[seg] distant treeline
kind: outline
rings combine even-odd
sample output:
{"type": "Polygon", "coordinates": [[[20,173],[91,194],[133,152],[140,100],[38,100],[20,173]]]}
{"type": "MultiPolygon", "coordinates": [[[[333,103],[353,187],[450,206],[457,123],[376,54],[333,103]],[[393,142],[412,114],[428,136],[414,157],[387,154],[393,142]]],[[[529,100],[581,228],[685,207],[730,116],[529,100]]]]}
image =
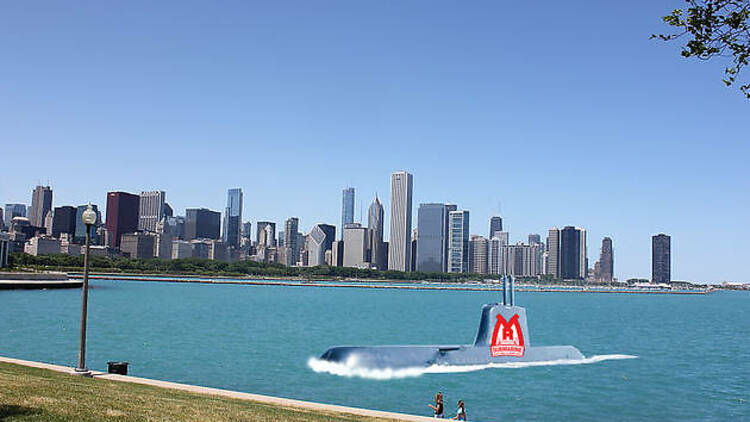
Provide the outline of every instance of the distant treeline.
{"type": "MultiPolygon", "coordinates": [[[[90,268],[92,272],[135,273],[229,276],[245,276],[320,278],[354,278],[392,280],[414,280],[454,282],[492,278],[492,276],[482,274],[460,273],[442,273],[387,271],[341,267],[322,266],[310,267],[289,267],[279,264],[262,263],[253,261],[226,262],[199,258],[176,259],[170,260],[154,258],[150,259],[135,259],[120,257],[90,256],[90,268]]],[[[11,268],[27,268],[64,271],[83,271],[83,257],[59,254],[35,256],[24,253],[12,253],[9,260],[11,268]]]]}

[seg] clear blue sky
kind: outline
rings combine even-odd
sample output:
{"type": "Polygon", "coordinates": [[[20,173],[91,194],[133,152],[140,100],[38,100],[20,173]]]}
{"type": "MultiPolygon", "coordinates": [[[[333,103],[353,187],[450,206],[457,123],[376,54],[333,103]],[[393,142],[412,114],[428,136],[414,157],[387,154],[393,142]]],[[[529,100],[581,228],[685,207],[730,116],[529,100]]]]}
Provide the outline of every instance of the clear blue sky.
{"type": "Polygon", "coordinates": [[[748,220],[749,198],[750,102],[721,83],[724,62],[691,62],[678,56],[678,47],[647,39],[651,33],[666,30],[659,17],[685,2],[640,0],[623,2],[583,1],[546,2],[372,1],[248,1],[4,2],[0,7],[0,138],[2,161],[0,202],[30,202],[32,188],[40,181],[52,183],[55,206],[91,202],[104,205],[107,190],[163,190],[179,215],[188,207],[202,206],[224,211],[227,187],[242,187],[246,220],[298,218],[305,232],[316,222],[340,222],[341,188],[353,185],[365,210],[377,190],[389,213],[389,174],[402,168],[414,174],[414,211],[420,202],[449,201],[471,211],[472,233],[487,235],[489,217],[500,209],[513,242],[555,226],[575,225],[587,228],[590,265],[597,259],[602,236],[614,238],[616,277],[650,276],[650,235],[660,232],[671,234],[673,279],[750,281],[744,260],[750,255],[748,220]]]}

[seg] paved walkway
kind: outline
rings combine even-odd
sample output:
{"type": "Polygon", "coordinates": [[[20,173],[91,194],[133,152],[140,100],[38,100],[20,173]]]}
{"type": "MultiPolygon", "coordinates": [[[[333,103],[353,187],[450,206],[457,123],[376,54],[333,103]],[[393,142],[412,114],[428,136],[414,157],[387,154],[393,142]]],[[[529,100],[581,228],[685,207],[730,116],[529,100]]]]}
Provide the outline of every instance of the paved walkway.
{"type": "MultiPolygon", "coordinates": [[[[434,421],[434,418],[381,411],[326,404],[283,398],[204,387],[130,376],[126,376],[96,371],[92,371],[94,378],[148,385],[164,388],[179,390],[195,393],[212,395],[245,400],[249,400],[266,404],[315,411],[341,413],[363,416],[405,421],[434,421]]],[[[45,363],[17,359],[0,356],[0,362],[16,364],[24,366],[45,369],[64,373],[73,374],[73,368],[45,363]]]]}

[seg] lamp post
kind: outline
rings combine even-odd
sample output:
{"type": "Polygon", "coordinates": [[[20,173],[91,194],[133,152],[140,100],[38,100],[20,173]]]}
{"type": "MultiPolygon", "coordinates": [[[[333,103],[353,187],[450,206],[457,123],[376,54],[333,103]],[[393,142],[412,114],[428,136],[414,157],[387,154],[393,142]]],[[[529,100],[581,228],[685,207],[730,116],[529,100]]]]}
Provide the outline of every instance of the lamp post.
{"type": "Polygon", "coordinates": [[[91,204],[88,204],[87,208],[82,214],[82,221],[86,226],[84,262],[84,273],[82,291],[82,305],[80,329],[80,338],[78,364],[74,371],[75,375],[87,376],[91,376],[91,371],[85,367],[85,361],[86,332],[87,324],[88,287],[88,279],[89,265],[88,265],[91,230],[92,226],[96,223],[97,215],[93,210],[91,204]]]}

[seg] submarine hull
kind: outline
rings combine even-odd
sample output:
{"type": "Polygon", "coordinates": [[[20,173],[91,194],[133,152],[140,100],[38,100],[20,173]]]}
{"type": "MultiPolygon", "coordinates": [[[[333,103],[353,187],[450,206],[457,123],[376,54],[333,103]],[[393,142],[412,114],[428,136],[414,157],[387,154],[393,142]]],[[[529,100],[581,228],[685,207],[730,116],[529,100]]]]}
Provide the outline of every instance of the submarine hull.
{"type": "Polygon", "coordinates": [[[494,303],[483,306],[474,344],[466,345],[363,346],[342,346],[330,348],[321,355],[321,360],[338,363],[350,367],[373,369],[396,369],[418,367],[427,367],[435,365],[484,365],[492,363],[537,362],[580,360],[584,358],[580,351],[572,346],[531,346],[531,339],[526,320],[526,311],[523,307],[494,303]]]}
{"type": "Polygon", "coordinates": [[[468,366],[495,363],[532,362],[571,360],[579,360],[584,358],[580,351],[572,346],[552,346],[530,347],[525,350],[522,356],[492,356],[489,347],[469,345],[423,345],[421,346],[345,346],[333,347],[322,354],[319,359],[352,367],[371,369],[399,369],[419,367],[427,367],[435,365],[461,365],[468,366]]]}

